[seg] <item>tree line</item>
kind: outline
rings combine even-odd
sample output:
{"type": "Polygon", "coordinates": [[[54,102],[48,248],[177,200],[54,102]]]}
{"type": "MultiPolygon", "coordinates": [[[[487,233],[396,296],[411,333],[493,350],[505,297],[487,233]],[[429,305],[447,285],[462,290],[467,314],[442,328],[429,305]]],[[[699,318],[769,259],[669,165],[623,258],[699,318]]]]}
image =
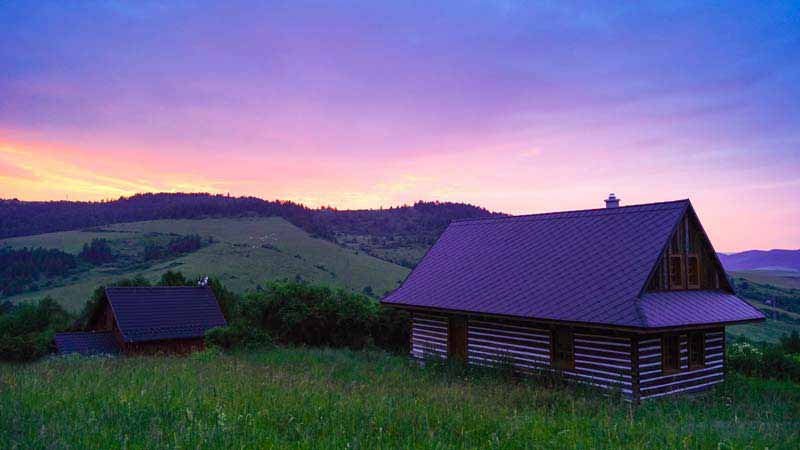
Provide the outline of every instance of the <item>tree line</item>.
{"type": "Polygon", "coordinates": [[[122,197],[114,201],[87,202],[52,201],[48,202],[28,202],[16,200],[0,200],[0,238],[4,238],[94,227],[116,223],[163,219],[193,219],[214,217],[278,216],[313,235],[334,241],[337,235],[345,234],[395,238],[402,237],[403,242],[431,245],[452,220],[493,216],[497,214],[469,204],[442,202],[417,202],[412,205],[368,210],[339,210],[328,207],[313,209],[294,202],[277,200],[269,201],[253,197],[234,197],[201,193],[155,193],[122,197]]]}

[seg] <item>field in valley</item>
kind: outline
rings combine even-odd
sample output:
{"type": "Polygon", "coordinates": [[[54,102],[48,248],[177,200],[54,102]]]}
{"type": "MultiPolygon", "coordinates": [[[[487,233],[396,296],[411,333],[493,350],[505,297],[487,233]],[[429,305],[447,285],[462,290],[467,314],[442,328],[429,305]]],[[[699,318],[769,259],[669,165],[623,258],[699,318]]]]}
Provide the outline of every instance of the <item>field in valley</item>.
{"type": "Polygon", "coordinates": [[[761,323],[732,326],[727,328],[729,335],[734,336],[743,336],[756,341],[776,343],[782,335],[791,333],[795,331],[800,332],[800,302],[800,272],[781,270],[749,270],[731,272],[730,274],[734,279],[734,284],[738,286],[738,294],[762,311],[767,316],[767,320],[761,323]],[[766,299],[775,298],[770,295],[790,298],[790,303],[786,308],[792,307],[792,310],[765,304],[766,299]],[[747,289],[743,289],[742,279],[748,282],[752,285],[747,289]]]}
{"type": "Polygon", "coordinates": [[[287,348],[228,355],[209,352],[184,358],[107,358],[55,357],[25,366],[0,365],[0,448],[310,448],[642,448],[777,448],[795,449],[800,446],[800,386],[792,383],[748,379],[735,375],[710,394],[647,402],[638,409],[619,399],[601,397],[589,390],[545,387],[528,380],[513,380],[495,373],[469,373],[418,366],[404,357],[375,352],[287,348]]]}
{"type": "Polygon", "coordinates": [[[800,272],[796,271],[782,270],[749,270],[745,271],[735,271],[730,273],[734,277],[741,277],[754,282],[764,284],[768,284],[779,287],[789,289],[800,289],[800,272]]]}
{"type": "Polygon", "coordinates": [[[268,280],[301,278],[310,282],[339,286],[358,292],[368,287],[376,296],[393,289],[407,276],[408,269],[357,251],[344,248],[326,240],[315,238],[304,231],[277,217],[259,218],[183,220],[163,220],[116,224],[93,229],[62,232],[6,239],[0,242],[13,248],[28,247],[53,248],[75,254],[79,252],[84,244],[95,238],[106,238],[120,255],[121,263],[100,266],[63,280],[57,280],[43,289],[8,298],[13,302],[42,298],[49,295],[70,309],[79,310],[95,288],[122,278],[140,275],[152,281],[158,279],[165,270],[178,270],[189,276],[211,275],[220,279],[226,287],[238,292],[254,289],[268,280]],[[133,262],[147,240],[198,233],[203,238],[212,237],[214,242],[197,251],[175,258],[157,261],[150,265],[133,262]]]}

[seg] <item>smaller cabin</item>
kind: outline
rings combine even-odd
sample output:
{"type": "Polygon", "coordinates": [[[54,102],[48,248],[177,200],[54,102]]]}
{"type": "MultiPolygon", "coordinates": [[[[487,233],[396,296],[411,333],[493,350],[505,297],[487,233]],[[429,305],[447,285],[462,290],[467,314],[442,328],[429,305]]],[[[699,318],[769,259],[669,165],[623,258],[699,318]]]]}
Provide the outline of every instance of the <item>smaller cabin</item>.
{"type": "Polygon", "coordinates": [[[85,332],[60,333],[55,336],[59,353],[102,354],[120,353],[129,354],[166,353],[186,353],[203,349],[205,332],[210,328],[228,325],[212,290],[206,286],[175,287],[110,287],[105,290],[106,296],[93,312],[85,332]]]}

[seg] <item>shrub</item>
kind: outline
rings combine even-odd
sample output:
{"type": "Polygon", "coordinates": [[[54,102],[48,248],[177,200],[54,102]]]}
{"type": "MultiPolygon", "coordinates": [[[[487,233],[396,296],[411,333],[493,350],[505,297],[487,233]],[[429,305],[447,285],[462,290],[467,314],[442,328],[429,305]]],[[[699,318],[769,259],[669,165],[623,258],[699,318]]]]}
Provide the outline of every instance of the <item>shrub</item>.
{"type": "Polygon", "coordinates": [[[727,354],[727,362],[731,369],[750,376],[765,378],[800,380],[800,359],[794,355],[787,353],[783,345],[777,345],[763,344],[759,346],[745,340],[740,340],[730,345],[727,354]]]}
{"type": "Polygon", "coordinates": [[[800,354],[800,334],[796,329],[790,334],[784,334],[780,339],[780,344],[783,349],[788,353],[793,354],[800,354]]]}
{"type": "Polygon", "coordinates": [[[747,375],[756,376],[760,370],[761,360],[763,356],[763,351],[753,344],[747,341],[738,341],[729,346],[727,354],[727,362],[730,368],[743,373],[747,375]]]}
{"type": "Polygon", "coordinates": [[[407,353],[409,350],[411,326],[411,322],[408,312],[394,308],[380,306],[378,313],[377,319],[372,328],[372,334],[375,346],[397,353],[407,353]]]}
{"type": "Polygon", "coordinates": [[[407,318],[403,314],[385,310],[376,300],[363,295],[323,286],[317,286],[294,282],[274,282],[267,284],[264,290],[246,295],[238,307],[238,318],[243,326],[267,330],[281,342],[318,346],[361,348],[376,345],[389,349],[399,349],[406,345],[408,332],[407,318]]]}
{"type": "Polygon", "coordinates": [[[205,342],[207,347],[219,347],[225,349],[229,349],[237,347],[254,348],[261,348],[270,347],[274,344],[272,338],[266,333],[261,330],[250,327],[232,326],[226,327],[215,327],[206,331],[205,342]]]}
{"type": "Polygon", "coordinates": [[[51,298],[45,298],[37,303],[23,304],[16,307],[10,312],[0,316],[0,360],[20,362],[33,360],[54,350],[53,336],[55,332],[68,328],[73,317],[51,298]]]}

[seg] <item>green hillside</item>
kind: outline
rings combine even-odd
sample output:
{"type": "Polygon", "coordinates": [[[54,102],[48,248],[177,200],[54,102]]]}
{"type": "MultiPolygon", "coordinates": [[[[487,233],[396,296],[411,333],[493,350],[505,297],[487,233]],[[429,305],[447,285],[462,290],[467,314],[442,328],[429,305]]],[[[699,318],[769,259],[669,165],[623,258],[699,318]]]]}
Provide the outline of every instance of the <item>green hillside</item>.
{"type": "Polygon", "coordinates": [[[279,217],[263,218],[180,220],[161,220],[110,225],[99,229],[70,231],[7,239],[0,243],[14,248],[29,247],[56,248],[76,255],[85,244],[96,238],[106,238],[119,255],[118,261],[54,281],[44,289],[9,297],[12,302],[36,299],[49,295],[73,311],[79,309],[97,286],[122,278],[140,275],[153,281],[167,270],[178,270],[190,276],[210,275],[218,278],[230,289],[241,292],[256,288],[268,280],[301,278],[310,282],[339,286],[362,293],[366,287],[377,296],[395,288],[407,275],[408,269],[354,250],[344,248],[326,240],[315,238],[279,217]],[[136,260],[147,242],[191,234],[214,238],[213,242],[195,252],[171,259],[157,261],[151,264],[136,260]]]}
{"type": "Polygon", "coordinates": [[[734,277],[743,278],[756,283],[767,284],[788,289],[800,289],[800,272],[795,271],[777,270],[751,270],[747,271],[734,271],[729,273],[734,277]]]}
{"type": "Polygon", "coordinates": [[[800,332],[800,276],[797,272],[764,270],[730,272],[734,286],[739,296],[747,300],[767,316],[767,320],[761,323],[733,326],[728,328],[729,334],[733,336],[742,336],[757,341],[776,343],[782,335],[796,331],[800,332]],[[765,304],[769,300],[773,305],[765,304]]]}

